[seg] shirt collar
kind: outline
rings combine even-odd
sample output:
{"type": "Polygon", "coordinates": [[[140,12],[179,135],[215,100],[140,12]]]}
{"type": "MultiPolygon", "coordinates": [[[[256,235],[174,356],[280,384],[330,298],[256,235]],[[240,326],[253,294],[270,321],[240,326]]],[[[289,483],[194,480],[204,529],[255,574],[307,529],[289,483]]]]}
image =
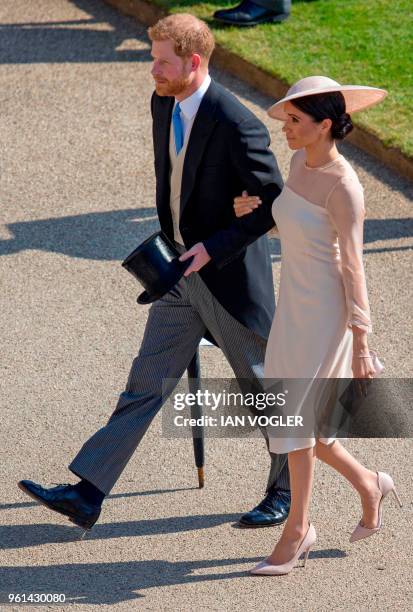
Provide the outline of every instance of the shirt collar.
{"type": "Polygon", "coordinates": [[[211,78],[209,74],[207,74],[203,82],[199,88],[190,96],[181,102],[180,103],[181,112],[184,114],[187,120],[192,120],[196,114],[198,110],[202,100],[211,82],[211,78]]]}

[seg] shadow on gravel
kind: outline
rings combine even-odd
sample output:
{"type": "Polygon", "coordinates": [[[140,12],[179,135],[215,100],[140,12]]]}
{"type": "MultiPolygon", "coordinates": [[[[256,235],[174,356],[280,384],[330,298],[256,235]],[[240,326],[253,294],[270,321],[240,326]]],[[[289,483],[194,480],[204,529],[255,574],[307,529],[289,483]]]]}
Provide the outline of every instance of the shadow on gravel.
{"type": "MultiPolygon", "coordinates": [[[[197,515],[161,518],[111,523],[97,523],[91,531],[87,533],[83,542],[98,540],[108,540],[127,537],[156,536],[166,534],[186,532],[212,528],[225,524],[238,524],[239,514],[213,514],[209,515],[197,515]]],[[[75,542],[80,541],[83,530],[69,523],[67,518],[45,509],[53,522],[60,519],[67,524],[46,523],[42,524],[6,525],[0,526],[0,549],[16,549],[33,547],[48,544],[75,542]]]]}
{"type": "Polygon", "coordinates": [[[7,225],[7,229],[13,234],[14,238],[0,241],[0,255],[10,254],[29,249],[60,253],[71,257],[94,260],[123,260],[140,242],[159,229],[157,214],[155,208],[148,208],[117,210],[106,212],[95,212],[86,214],[24,222],[20,222],[7,225]]]}
{"type": "MultiPolygon", "coordinates": [[[[4,226],[14,237],[6,240],[0,240],[0,256],[13,254],[25,250],[36,250],[59,253],[76,258],[105,261],[122,260],[145,239],[160,229],[156,209],[146,208],[118,210],[106,212],[97,212],[71,216],[8,224],[4,226]]],[[[280,257],[280,244],[278,240],[270,239],[270,246],[272,261],[278,261],[280,257]]]]}
{"type": "MultiPolygon", "coordinates": [[[[177,533],[217,527],[224,524],[238,521],[239,514],[214,514],[210,515],[199,515],[172,517],[112,523],[97,523],[85,537],[85,541],[102,540],[107,540],[126,537],[153,536],[165,534],[177,533]]],[[[71,524],[65,517],[45,509],[53,522],[60,519],[67,524],[52,524],[4,525],[0,527],[0,549],[12,549],[25,548],[53,543],[75,542],[79,540],[83,530],[71,524]]]]}
{"type": "MultiPolygon", "coordinates": [[[[159,230],[156,208],[148,208],[118,210],[106,212],[96,212],[72,216],[6,224],[7,230],[14,236],[6,240],[0,240],[0,256],[12,254],[25,250],[36,250],[59,253],[76,258],[107,261],[124,259],[136,246],[154,232],[159,230]]],[[[377,241],[396,240],[413,237],[413,219],[409,218],[370,219],[365,221],[365,245],[377,241]]],[[[413,246],[388,246],[364,249],[367,254],[388,251],[401,251],[413,248],[413,246]]],[[[270,248],[273,261],[280,260],[280,241],[271,238],[270,248]]]]}
{"type": "MultiPolygon", "coordinates": [[[[105,498],[105,505],[107,504],[107,500],[121,498],[139,497],[144,496],[174,493],[179,492],[185,492],[193,490],[199,490],[199,487],[192,486],[194,487],[187,487],[168,489],[151,490],[141,491],[136,491],[123,493],[111,494],[105,498]]],[[[26,502],[8,503],[0,504],[0,511],[3,510],[20,509],[34,507],[39,506],[39,504],[33,501],[34,502],[26,502]]]]}
{"type": "Polygon", "coordinates": [[[89,15],[84,18],[71,21],[53,21],[0,24],[0,64],[23,64],[75,62],[79,63],[110,62],[151,62],[148,39],[141,34],[137,37],[137,30],[142,30],[145,26],[138,26],[135,20],[122,14],[98,0],[71,0],[79,9],[89,15]],[[133,49],[133,40],[144,41],[147,45],[147,49],[133,49]]]}
{"type": "MultiPolygon", "coordinates": [[[[257,579],[247,571],[263,557],[239,557],[227,559],[193,560],[169,562],[163,559],[146,561],[102,563],[68,564],[56,565],[0,568],[0,585],[3,593],[17,592],[22,593],[63,593],[66,597],[66,603],[114,605],[122,602],[145,597],[140,591],[157,587],[188,584],[246,577],[252,580],[257,579]],[[244,570],[231,571],[232,566],[247,564],[244,570]]],[[[346,557],[346,552],[336,549],[326,549],[309,553],[315,564],[319,558],[331,558],[338,559],[346,557]]]]}

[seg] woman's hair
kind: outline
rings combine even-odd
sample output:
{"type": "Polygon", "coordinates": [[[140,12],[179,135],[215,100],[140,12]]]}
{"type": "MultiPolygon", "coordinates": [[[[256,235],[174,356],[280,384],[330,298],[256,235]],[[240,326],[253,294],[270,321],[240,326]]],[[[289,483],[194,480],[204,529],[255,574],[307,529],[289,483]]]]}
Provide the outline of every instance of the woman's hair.
{"type": "Polygon", "coordinates": [[[199,54],[208,63],[214,49],[215,43],[213,35],[205,22],[189,14],[180,13],[166,16],[160,20],[153,26],[148,29],[148,34],[151,41],[157,41],[172,40],[174,44],[174,51],[177,56],[186,58],[195,53],[199,54]]]}
{"type": "Polygon", "coordinates": [[[333,139],[342,139],[353,130],[353,124],[350,115],[346,112],[345,101],[343,94],[339,92],[330,92],[319,94],[310,95],[295,99],[290,101],[293,105],[303,112],[311,116],[315,122],[319,123],[327,118],[332,120],[331,135],[333,139]]]}

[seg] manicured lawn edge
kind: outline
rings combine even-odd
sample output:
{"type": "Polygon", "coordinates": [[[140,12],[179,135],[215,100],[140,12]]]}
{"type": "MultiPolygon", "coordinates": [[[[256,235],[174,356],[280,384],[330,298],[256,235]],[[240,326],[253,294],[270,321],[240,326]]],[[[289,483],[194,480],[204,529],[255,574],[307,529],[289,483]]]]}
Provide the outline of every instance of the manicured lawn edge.
{"type": "MultiPolygon", "coordinates": [[[[282,97],[286,92],[289,85],[225,48],[221,45],[217,45],[212,60],[215,66],[228,72],[251,85],[263,93],[278,98],[282,97]]],[[[346,139],[359,148],[373,156],[385,165],[413,182],[413,158],[407,156],[400,149],[386,146],[376,135],[361,127],[355,126],[353,131],[346,139]]],[[[106,3],[126,14],[132,16],[142,23],[148,26],[153,24],[161,17],[166,15],[167,11],[147,0],[102,0],[106,3]]]]}

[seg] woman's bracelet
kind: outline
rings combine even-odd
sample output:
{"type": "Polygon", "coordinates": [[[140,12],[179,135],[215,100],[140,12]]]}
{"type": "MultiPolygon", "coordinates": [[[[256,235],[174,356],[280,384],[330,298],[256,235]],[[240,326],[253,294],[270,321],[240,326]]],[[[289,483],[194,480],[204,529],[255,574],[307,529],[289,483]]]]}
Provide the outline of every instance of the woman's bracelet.
{"type": "Polygon", "coordinates": [[[355,357],[359,358],[366,359],[368,358],[371,359],[371,355],[359,355],[355,357]]]}

